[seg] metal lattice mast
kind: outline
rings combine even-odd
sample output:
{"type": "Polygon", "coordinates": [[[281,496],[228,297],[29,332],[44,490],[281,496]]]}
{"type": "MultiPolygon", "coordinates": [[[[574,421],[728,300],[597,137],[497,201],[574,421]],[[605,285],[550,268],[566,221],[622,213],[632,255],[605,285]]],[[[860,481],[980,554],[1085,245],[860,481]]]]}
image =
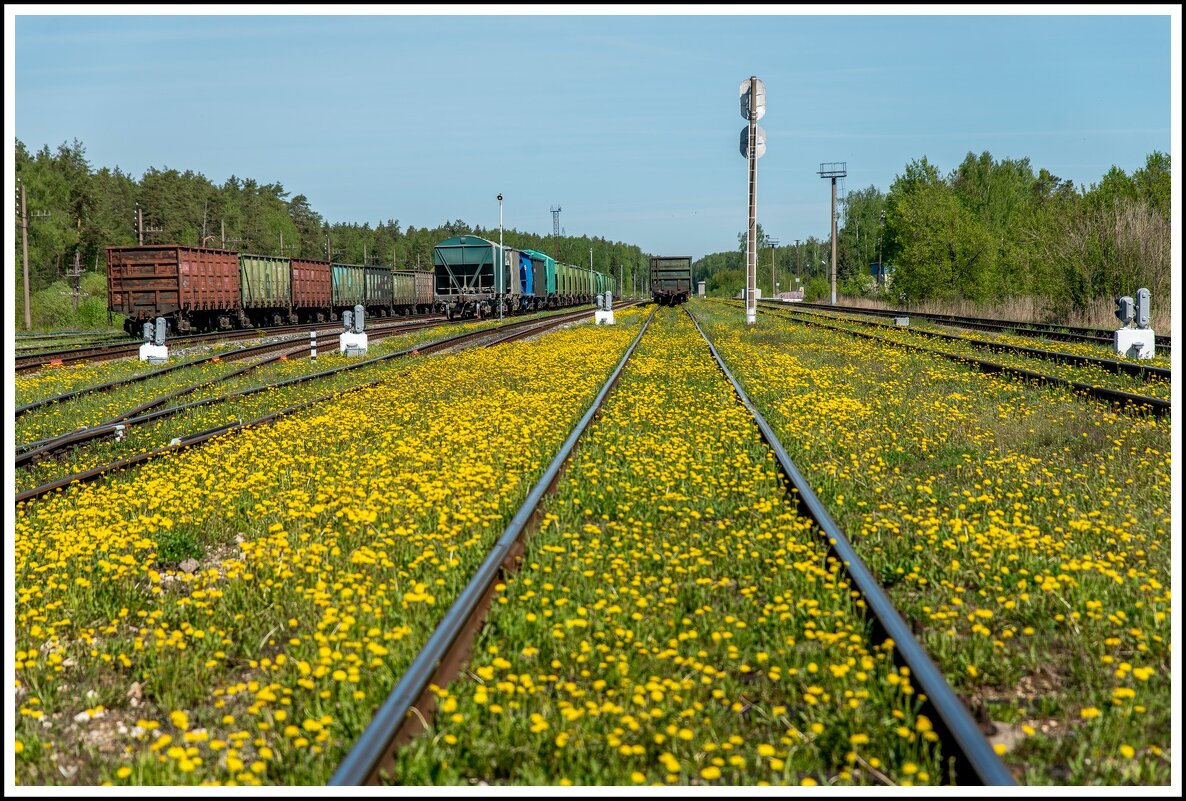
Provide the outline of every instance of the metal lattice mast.
{"type": "Polygon", "coordinates": [[[559,255],[557,251],[558,247],[558,242],[560,235],[559,213],[563,210],[558,204],[556,207],[550,209],[553,217],[553,235],[554,239],[553,252],[554,257],[559,255]]]}

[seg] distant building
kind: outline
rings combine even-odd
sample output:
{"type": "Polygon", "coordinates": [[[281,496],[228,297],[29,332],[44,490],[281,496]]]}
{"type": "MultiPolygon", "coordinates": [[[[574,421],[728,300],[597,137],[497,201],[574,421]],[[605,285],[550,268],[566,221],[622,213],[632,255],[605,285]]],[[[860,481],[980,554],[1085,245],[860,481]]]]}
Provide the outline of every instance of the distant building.
{"type": "Polygon", "coordinates": [[[891,264],[885,263],[874,262],[869,264],[870,273],[877,285],[887,286],[892,283],[894,268],[891,264]]]}

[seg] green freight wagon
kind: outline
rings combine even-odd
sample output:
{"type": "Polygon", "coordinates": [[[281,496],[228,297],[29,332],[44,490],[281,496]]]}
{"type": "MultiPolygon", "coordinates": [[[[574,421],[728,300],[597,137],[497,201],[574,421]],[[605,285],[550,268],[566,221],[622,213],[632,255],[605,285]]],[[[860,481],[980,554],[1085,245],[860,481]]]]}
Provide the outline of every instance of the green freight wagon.
{"type": "Polygon", "coordinates": [[[433,250],[434,276],[436,302],[443,306],[448,318],[476,316],[480,318],[497,313],[497,305],[505,300],[509,280],[500,246],[496,243],[474,235],[463,235],[449,238],[438,243],[433,250]],[[501,275],[496,269],[497,264],[502,266],[501,275]]]}
{"type": "Polygon", "coordinates": [[[563,304],[568,304],[572,302],[576,294],[576,268],[570,265],[560,263],[556,263],[557,279],[557,294],[563,304]]]}
{"type": "Polygon", "coordinates": [[[361,265],[352,265],[335,263],[331,265],[332,288],[332,300],[334,308],[339,312],[347,310],[353,311],[354,306],[363,304],[365,299],[365,268],[361,265]]]}
{"type": "Polygon", "coordinates": [[[289,258],[247,254],[239,254],[239,262],[243,307],[250,320],[257,325],[273,325],[294,324],[298,322],[292,307],[291,280],[291,264],[289,258]]]}
{"type": "Polygon", "coordinates": [[[390,316],[392,304],[392,267],[388,265],[368,265],[363,267],[365,288],[363,304],[366,308],[367,314],[373,317],[383,317],[390,316]]]}
{"type": "Polygon", "coordinates": [[[415,272],[411,270],[392,270],[392,307],[395,313],[407,315],[415,313],[416,299],[415,272]]]}

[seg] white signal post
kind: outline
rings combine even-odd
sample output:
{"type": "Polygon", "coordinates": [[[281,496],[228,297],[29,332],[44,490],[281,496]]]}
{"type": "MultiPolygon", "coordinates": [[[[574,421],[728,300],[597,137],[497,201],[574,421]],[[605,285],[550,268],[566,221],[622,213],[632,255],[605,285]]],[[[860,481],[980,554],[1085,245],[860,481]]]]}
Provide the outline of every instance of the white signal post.
{"type": "Polygon", "coordinates": [[[747,324],[754,324],[756,320],[756,275],[757,253],[756,228],[756,198],[757,160],[765,153],[765,133],[756,123],[765,115],[765,84],[755,76],[751,76],[747,81],[743,81],[739,89],[741,115],[747,122],[747,127],[741,131],[741,153],[747,158],[749,195],[747,235],[747,266],[745,307],[747,324]]]}

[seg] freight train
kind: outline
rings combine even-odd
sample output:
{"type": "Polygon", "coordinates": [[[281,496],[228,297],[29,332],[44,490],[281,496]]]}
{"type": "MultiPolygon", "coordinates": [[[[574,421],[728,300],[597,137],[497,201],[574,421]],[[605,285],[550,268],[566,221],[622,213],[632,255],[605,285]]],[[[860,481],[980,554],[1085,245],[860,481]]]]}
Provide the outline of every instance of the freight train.
{"type": "Polygon", "coordinates": [[[594,297],[608,291],[618,296],[614,277],[586,268],[557,262],[553,257],[538,251],[504,246],[475,235],[462,235],[446,239],[436,245],[433,252],[435,298],[449,318],[484,317],[594,302],[594,297]]]}
{"type": "Polygon", "coordinates": [[[318,260],[243,254],[230,250],[172,245],[108,246],[107,265],[109,310],[126,315],[125,330],[137,337],[145,320],[164,316],[175,333],[338,320],[340,313],[361,304],[373,318],[426,313],[440,309],[433,292],[433,272],[378,265],[350,265],[318,260]]]}
{"type": "Polygon", "coordinates": [[[687,301],[692,289],[691,266],[693,260],[689,257],[671,257],[652,257],[650,262],[651,289],[654,302],[659,305],[673,306],[687,301]]]}

